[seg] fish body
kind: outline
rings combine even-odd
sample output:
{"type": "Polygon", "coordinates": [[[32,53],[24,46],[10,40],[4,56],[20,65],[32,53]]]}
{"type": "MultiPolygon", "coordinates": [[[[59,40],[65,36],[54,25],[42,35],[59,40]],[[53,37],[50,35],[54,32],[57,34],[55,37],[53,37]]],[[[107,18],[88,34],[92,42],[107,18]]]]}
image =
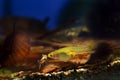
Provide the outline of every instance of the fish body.
{"type": "Polygon", "coordinates": [[[93,48],[89,46],[84,46],[84,45],[82,46],[75,46],[65,47],[52,52],[47,55],[44,55],[40,61],[39,70],[40,68],[41,72],[45,73],[56,70],[60,70],[64,68],[68,68],[69,69],[75,66],[80,66],[78,65],[86,64],[90,58],[92,53],[94,53],[94,49],[93,48]]]}
{"type": "Polygon", "coordinates": [[[65,47],[57,50],[48,54],[47,57],[50,58],[59,60],[67,62],[68,61],[76,61],[72,59],[81,59],[86,58],[89,54],[89,58],[91,54],[94,53],[94,49],[90,46],[86,46],[82,45],[84,46],[77,46],[65,47]]]}

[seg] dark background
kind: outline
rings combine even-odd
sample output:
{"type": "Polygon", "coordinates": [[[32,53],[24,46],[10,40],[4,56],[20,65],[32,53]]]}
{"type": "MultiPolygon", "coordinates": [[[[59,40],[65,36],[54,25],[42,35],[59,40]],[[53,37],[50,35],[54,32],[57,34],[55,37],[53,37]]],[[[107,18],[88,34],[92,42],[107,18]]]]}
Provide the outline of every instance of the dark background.
{"type": "Polygon", "coordinates": [[[49,0],[0,0],[0,15],[1,17],[8,13],[11,15],[16,16],[26,17],[35,18],[41,20],[42,20],[47,16],[51,17],[50,18],[50,22],[48,24],[49,27],[52,28],[56,26],[56,20],[59,18],[56,18],[60,15],[60,11],[62,7],[66,4],[66,2],[70,1],[68,0],[51,0],[53,1],[49,0]],[[10,9],[6,11],[5,12],[6,7],[5,9],[6,5],[10,6],[6,8],[10,9]]]}
{"type": "Polygon", "coordinates": [[[50,20],[47,26],[50,29],[54,29],[55,27],[70,21],[72,19],[76,19],[74,20],[78,21],[80,26],[82,25],[86,25],[89,29],[90,30],[92,35],[94,36],[101,37],[118,37],[120,34],[120,5],[119,7],[120,1],[118,0],[0,0],[0,15],[1,17],[9,15],[23,17],[30,17],[41,20],[45,19],[46,16],[50,17],[50,20]]]}

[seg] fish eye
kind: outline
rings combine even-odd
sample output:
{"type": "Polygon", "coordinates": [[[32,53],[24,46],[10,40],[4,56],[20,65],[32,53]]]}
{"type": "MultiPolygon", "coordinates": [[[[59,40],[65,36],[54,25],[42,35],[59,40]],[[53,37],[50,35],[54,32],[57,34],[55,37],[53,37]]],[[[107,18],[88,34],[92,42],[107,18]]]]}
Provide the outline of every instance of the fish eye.
{"type": "Polygon", "coordinates": [[[52,57],[52,54],[49,54],[49,57],[52,57]]]}

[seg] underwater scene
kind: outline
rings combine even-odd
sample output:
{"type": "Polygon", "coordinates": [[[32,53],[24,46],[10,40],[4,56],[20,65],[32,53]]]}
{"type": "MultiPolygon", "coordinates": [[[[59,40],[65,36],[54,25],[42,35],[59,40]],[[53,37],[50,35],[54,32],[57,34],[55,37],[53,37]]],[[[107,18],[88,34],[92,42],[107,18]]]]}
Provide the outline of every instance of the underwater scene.
{"type": "Polygon", "coordinates": [[[120,80],[120,5],[119,7],[120,1],[118,0],[52,0],[54,1],[46,0],[6,0],[0,0],[0,80],[120,80]]]}

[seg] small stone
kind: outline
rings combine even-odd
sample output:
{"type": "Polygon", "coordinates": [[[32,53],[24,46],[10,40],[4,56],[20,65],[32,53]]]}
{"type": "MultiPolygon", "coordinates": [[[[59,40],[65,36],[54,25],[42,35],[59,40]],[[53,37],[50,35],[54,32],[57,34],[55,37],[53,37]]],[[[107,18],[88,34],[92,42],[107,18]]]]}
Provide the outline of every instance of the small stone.
{"type": "Polygon", "coordinates": [[[69,75],[69,72],[64,72],[65,75],[69,75]]]}
{"type": "Polygon", "coordinates": [[[85,72],[88,70],[86,69],[82,68],[80,68],[82,69],[77,69],[77,72],[82,72],[80,71],[85,72]]]}
{"type": "Polygon", "coordinates": [[[21,72],[17,72],[20,74],[24,74],[24,71],[19,71],[21,72]]]}
{"type": "Polygon", "coordinates": [[[58,75],[57,72],[53,72],[52,75],[56,75],[54,76],[58,75]]]}
{"type": "Polygon", "coordinates": [[[51,74],[50,73],[46,73],[45,76],[51,76],[51,74]]]}

